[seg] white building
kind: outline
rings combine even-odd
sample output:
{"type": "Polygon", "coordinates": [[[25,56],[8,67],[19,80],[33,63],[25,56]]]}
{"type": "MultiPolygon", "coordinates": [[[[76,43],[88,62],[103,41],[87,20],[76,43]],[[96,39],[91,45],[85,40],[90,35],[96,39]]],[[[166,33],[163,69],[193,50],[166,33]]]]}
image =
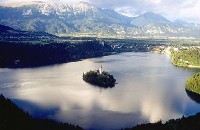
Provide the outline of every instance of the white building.
{"type": "Polygon", "coordinates": [[[97,71],[98,74],[102,74],[102,64],[101,66],[97,71]]]}
{"type": "Polygon", "coordinates": [[[102,74],[102,64],[101,67],[99,69],[99,74],[102,74]]]}

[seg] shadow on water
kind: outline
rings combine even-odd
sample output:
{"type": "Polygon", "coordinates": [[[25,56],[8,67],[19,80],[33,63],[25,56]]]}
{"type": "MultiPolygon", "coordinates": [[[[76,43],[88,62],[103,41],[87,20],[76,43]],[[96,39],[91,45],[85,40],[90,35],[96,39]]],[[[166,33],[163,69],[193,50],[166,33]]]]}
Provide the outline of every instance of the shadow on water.
{"type": "Polygon", "coordinates": [[[111,89],[115,87],[116,85],[117,84],[119,83],[115,83],[115,85],[113,86],[101,86],[93,84],[87,83],[89,86],[102,90],[111,89]]]}
{"type": "Polygon", "coordinates": [[[9,98],[17,104],[19,108],[29,112],[33,117],[54,119],[57,121],[68,122],[73,124],[77,124],[87,129],[116,129],[129,127],[146,122],[154,122],[161,119],[165,121],[166,120],[180,117],[180,115],[192,114],[198,112],[200,108],[199,104],[190,99],[184,91],[183,87],[186,79],[194,73],[194,70],[182,68],[176,68],[169,62],[169,58],[164,55],[160,55],[151,53],[125,53],[127,54],[114,55],[80,61],[81,62],[76,62],[32,69],[1,69],[0,78],[0,93],[4,93],[5,96],[9,98]],[[105,69],[115,77],[118,83],[114,88],[109,88],[105,89],[97,86],[85,83],[82,79],[82,73],[94,68],[97,68],[103,65],[105,69]],[[103,63],[96,63],[96,61],[105,62],[103,63]],[[131,56],[128,58],[123,55],[131,56]]]}
{"type": "Polygon", "coordinates": [[[55,107],[52,108],[42,107],[34,103],[28,101],[16,99],[12,99],[12,102],[16,104],[19,108],[23,108],[24,111],[26,111],[32,115],[34,115],[34,117],[39,118],[46,118],[50,116],[48,115],[53,115],[59,111],[59,109],[55,107]]]}
{"type": "Polygon", "coordinates": [[[114,59],[102,60],[98,59],[93,61],[95,62],[93,63],[110,63],[123,61],[125,60],[114,59]]]}
{"type": "Polygon", "coordinates": [[[185,90],[187,94],[190,98],[191,99],[197,103],[199,103],[200,105],[200,95],[193,92],[189,91],[185,89],[185,90]]]}

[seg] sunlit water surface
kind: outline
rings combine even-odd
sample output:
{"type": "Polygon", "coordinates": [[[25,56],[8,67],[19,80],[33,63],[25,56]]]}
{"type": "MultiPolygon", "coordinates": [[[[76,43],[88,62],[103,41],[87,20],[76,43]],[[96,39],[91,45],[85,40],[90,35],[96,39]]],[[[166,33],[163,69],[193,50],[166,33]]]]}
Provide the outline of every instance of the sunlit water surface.
{"type": "Polygon", "coordinates": [[[0,69],[0,93],[2,93],[13,101],[21,108],[35,117],[44,118],[49,118],[64,122],[75,124],[87,129],[116,129],[134,126],[134,125],[149,122],[155,122],[161,120],[165,121],[172,118],[178,118],[184,115],[190,115],[200,111],[200,105],[191,99],[190,98],[185,91],[185,80],[195,72],[195,70],[189,70],[185,68],[180,68],[173,66],[170,62],[170,57],[165,55],[150,53],[139,53],[131,52],[97,58],[89,59],[81,61],[68,63],[57,65],[36,68],[20,69],[0,69]],[[85,83],[82,79],[83,72],[99,68],[102,64],[103,69],[112,74],[116,79],[118,84],[114,88],[104,89],[85,83]]]}

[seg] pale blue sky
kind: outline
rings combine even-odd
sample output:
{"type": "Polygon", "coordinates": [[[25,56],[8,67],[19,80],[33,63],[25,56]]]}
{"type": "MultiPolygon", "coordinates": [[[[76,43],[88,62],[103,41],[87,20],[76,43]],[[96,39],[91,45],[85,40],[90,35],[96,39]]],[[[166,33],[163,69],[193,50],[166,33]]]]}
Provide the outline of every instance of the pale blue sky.
{"type": "MultiPolygon", "coordinates": [[[[200,0],[86,0],[94,5],[103,8],[108,8],[113,9],[123,14],[130,16],[136,16],[148,11],[152,11],[160,14],[172,21],[176,19],[180,19],[185,20],[189,22],[195,22],[200,23],[200,0]]],[[[0,0],[1,3],[8,2],[22,2],[32,1],[30,0],[0,0]]],[[[67,3],[76,3],[80,1],[86,1],[84,0],[53,0],[67,3]]],[[[40,0],[43,1],[50,1],[48,0],[40,0]]]]}

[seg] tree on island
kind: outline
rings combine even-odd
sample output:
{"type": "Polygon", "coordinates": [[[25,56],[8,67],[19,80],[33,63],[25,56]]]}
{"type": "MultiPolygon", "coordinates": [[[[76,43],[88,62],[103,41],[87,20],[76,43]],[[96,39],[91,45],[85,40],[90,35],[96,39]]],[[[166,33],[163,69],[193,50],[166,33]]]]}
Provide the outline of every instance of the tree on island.
{"type": "Polygon", "coordinates": [[[116,83],[116,81],[113,76],[114,75],[109,74],[108,72],[104,71],[101,72],[101,68],[100,70],[94,71],[90,70],[90,71],[84,74],[83,72],[83,80],[88,83],[102,87],[106,88],[110,87],[114,87],[116,83]]]}
{"type": "Polygon", "coordinates": [[[200,94],[200,72],[198,73],[197,73],[187,79],[186,84],[186,90],[191,91],[189,92],[193,92],[199,94],[200,94]]]}

